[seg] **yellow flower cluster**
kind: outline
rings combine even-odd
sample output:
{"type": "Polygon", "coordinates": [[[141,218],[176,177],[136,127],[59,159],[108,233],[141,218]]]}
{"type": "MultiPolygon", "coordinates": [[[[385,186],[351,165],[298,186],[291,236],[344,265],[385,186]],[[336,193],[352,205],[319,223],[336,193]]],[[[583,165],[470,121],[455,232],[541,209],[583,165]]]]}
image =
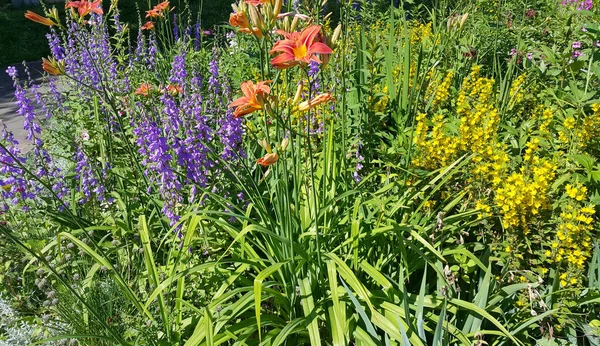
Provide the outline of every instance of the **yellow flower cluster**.
{"type": "Polygon", "coordinates": [[[512,82],[511,87],[509,93],[510,98],[509,105],[511,108],[521,103],[524,99],[524,95],[523,91],[525,82],[527,78],[527,74],[521,74],[512,82]]]}
{"type": "Polygon", "coordinates": [[[464,81],[459,93],[456,103],[456,112],[460,118],[459,135],[459,147],[464,150],[479,154],[486,158],[494,154],[490,144],[496,143],[496,131],[500,120],[498,111],[494,105],[493,99],[494,95],[493,91],[494,79],[483,78],[479,76],[481,66],[474,66],[468,78],[464,81]]]}
{"type": "Polygon", "coordinates": [[[566,207],[560,215],[557,226],[556,239],[551,243],[551,248],[545,252],[548,262],[561,264],[566,263],[566,270],[561,276],[561,285],[564,287],[568,285],[574,285],[578,282],[577,278],[583,274],[585,264],[591,255],[592,241],[591,236],[594,229],[594,221],[593,216],[596,210],[590,205],[586,205],[587,199],[587,190],[585,186],[567,184],[565,188],[565,192],[568,201],[566,207]]]}
{"type": "Polygon", "coordinates": [[[453,160],[457,152],[458,143],[454,137],[446,135],[445,126],[444,115],[440,113],[436,115],[431,119],[432,127],[430,131],[428,120],[425,113],[420,113],[416,119],[417,124],[415,129],[414,144],[419,150],[420,155],[413,159],[413,165],[429,169],[435,169],[449,165],[453,160]]]}
{"type": "Polygon", "coordinates": [[[551,109],[550,108],[546,108],[542,113],[541,117],[539,118],[540,122],[539,131],[543,133],[548,133],[549,131],[549,127],[553,119],[553,113],[551,109]]]}
{"type": "Polygon", "coordinates": [[[592,141],[597,141],[600,136],[600,103],[592,104],[592,114],[584,117],[581,123],[581,126],[576,129],[575,132],[580,146],[585,148],[590,146],[594,142],[592,141]]]}
{"type": "Polygon", "coordinates": [[[526,235],[529,231],[529,225],[532,216],[538,215],[541,210],[549,207],[549,190],[556,174],[556,166],[550,162],[537,156],[533,156],[531,160],[531,164],[521,167],[520,172],[514,172],[499,184],[494,190],[495,196],[495,202],[503,216],[503,223],[505,228],[510,228],[521,227],[526,235]]]}
{"type": "MultiPolygon", "coordinates": [[[[412,163],[416,166],[431,169],[445,167],[454,161],[459,151],[478,154],[474,157],[475,165],[473,169],[477,177],[500,181],[499,174],[504,171],[509,160],[508,156],[504,151],[504,146],[497,142],[496,135],[499,122],[499,116],[498,111],[494,105],[493,79],[479,77],[481,66],[474,66],[468,77],[464,80],[459,92],[456,103],[456,113],[459,117],[460,124],[458,131],[458,136],[450,134],[446,129],[446,121],[443,109],[431,118],[431,130],[426,113],[422,113],[417,116],[414,141],[418,154],[412,163]]],[[[440,85],[436,87],[435,98],[440,104],[449,97],[449,89],[453,75],[453,71],[449,71],[440,85]]]]}
{"type": "Polygon", "coordinates": [[[491,215],[492,210],[491,206],[484,201],[480,200],[478,200],[475,205],[475,209],[480,212],[478,216],[478,219],[482,219],[487,216],[491,215]]]}
{"type": "Polygon", "coordinates": [[[442,81],[440,85],[437,86],[434,92],[433,109],[441,105],[448,100],[449,95],[449,91],[452,81],[454,75],[454,71],[449,71],[446,75],[442,81]]]}
{"type": "Polygon", "coordinates": [[[569,130],[573,130],[575,127],[576,122],[575,118],[571,117],[569,117],[565,119],[563,124],[565,128],[565,129],[569,130]]]}
{"type": "Polygon", "coordinates": [[[429,23],[423,24],[415,24],[411,29],[411,37],[410,35],[411,44],[414,44],[419,43],[424,41],[432,35],[432,24],[430,21],[429,23]]]}

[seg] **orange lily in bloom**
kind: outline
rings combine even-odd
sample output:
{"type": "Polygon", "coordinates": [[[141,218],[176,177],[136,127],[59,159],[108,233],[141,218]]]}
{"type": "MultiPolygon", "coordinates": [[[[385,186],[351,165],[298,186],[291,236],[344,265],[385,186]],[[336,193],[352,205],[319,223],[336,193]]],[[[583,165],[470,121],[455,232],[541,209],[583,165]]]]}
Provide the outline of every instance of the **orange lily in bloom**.
{"type": "Polygon", "coordinates": [[[97,0],[92,2],[88,2],[87,0],[80,0],[78,1],[71,1],[66,3],[65,8],[77,8],[80,17],[83,17],[87,15],[91,12],[101,15],[104,13],[101,7],[101,0],[97,0]]]}
{"type": "Polygon", "coordinates": [[[55,60],[51,58],[51,59],[42,58],[43,64],[42,62],[42,66],[43,70],[52,75],[60,75],[64,74],[63,67],[60,63],[55,60]]]}
{"type": "Polygon", "coordinates": [[[153,88],[152,84],[146,83],[141,83],[139,87],[135,90],[134,94],[136,95],[140,95],[146,97],[147,97],[153,88]]]}
{"type": "Polygon", "coordinates": [[[146,11],[146,18],[150,17],[154,18],[163,16],[163,12],[167,10],[169,6],[169,1],[165,1],[160,3],[155,6],[150,10],[146,11]]]}
{"type": "Polygon", "coordinates": [[[252,81],[246,81],[241,84],[241,89],[244,95],[231,103],[228,107],[237,107],[234,112],[234,117],[238,118],[251,113],[255,111],[263,109],[265,96],[270,94],[270,88],[267,84],[267,81],[258,82],[255,86],[252,81]]]}
{"type": "Polygon", "coordinates": [[[276,153],[269,153],[257,160],[257,164],[258,164],[264,167],[267,167],[277,162],[279,158],[278,154],[276,153]]]}
{"type": "Polygon", "coordinates": [[[147,22],[143,25],[141,26],[142,30],[153,30],[155,26],[153,22],[149,21],[147,22]]]}
{"type": "Polygon", "coordinates": [[[229,22],[231,26],[240,28],[239,31],[250,34],[254,34],[257,38],[262,38],[262,32],[257,28],[251,28],[247,17],[244,12],[237,12],[232,14],[231,12],[229,22]]]}
{"type": "Polygon", "coordinates": [[[37,13],[28,10],[25,14],[25,18],[26,18],[33,21],[50,27],[57,24],[52,20],[50,19],[37,14],[37,13]]]}
{"type": "Polygon", "coordinates": [[[298,106],[298,110],[303,112],[313,108],[320,104],[333,100],[333,98],[330,93],[325,93],[317,96],[307,101],[302,102],[298,106]]]}
{"type": "Polygon", "coordinates": [[[183,94],[183,89],[180,85],[176,84],[169,84],[167,87],[167,91],[170,95],[174,96],[178,94],[183,94]]]}
{"type": "Polygon", "coordinates": [[[248,4],[255,6],[262,4],[269,3],[273,2],[270,0],[245,0],[245,3],[248,4]]]}
{"type": "Polygon", "coordinates": [[[276,68],[283,69],[302,64],[306,65],[311,61],[321,63],[321,60],[314,54],[331,54],[333,50],[325,44],[317,40],[317,36],[321,30],[321,26],[317,25],[313,25],[306,28],[299,33],[298,32],[288,33],[279,29],[278,33],[284,35],[286,39],[276,42],[271,51],[271,54],[278,52],[282,53],[271,60],[271,64],[276,68]]]}
{"type": "Polygon", "coordinates": [[[169,6],[169,1],[163,1],[155,6],[154,8],[161,11],[167,10],[169,6]]]}

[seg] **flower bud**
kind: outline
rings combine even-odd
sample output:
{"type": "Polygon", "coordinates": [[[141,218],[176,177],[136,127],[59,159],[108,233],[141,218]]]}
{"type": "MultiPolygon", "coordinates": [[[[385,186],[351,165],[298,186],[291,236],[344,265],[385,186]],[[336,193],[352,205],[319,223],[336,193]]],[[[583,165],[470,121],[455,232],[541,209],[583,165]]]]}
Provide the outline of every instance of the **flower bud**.
{"type": "Polygon", "coordinates": [[[341,34],[342,26],[343,25],[339,24],[338,25],[335,29],[331,39],[332,46],[336,46],[341,34]]]}

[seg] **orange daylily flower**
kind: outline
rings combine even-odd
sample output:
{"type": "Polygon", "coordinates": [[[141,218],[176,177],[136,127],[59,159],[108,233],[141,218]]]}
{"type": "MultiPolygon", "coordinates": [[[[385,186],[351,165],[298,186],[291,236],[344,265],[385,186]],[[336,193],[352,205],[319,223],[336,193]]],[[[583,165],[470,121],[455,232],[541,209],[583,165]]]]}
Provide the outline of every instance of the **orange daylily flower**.
{"type": "Polygon", "coordinates": [[[163,16],[163,12],[167,10],[169,6],[169,1],[165,1],[160,3],[155,6],[150,10],[146,11],[146,18],[150,17],[154,18],[163,16]]]}
{"type": "Polygon", "coordinates": [[[177,84],[169,84],[167,87],[167,91],[170,95],[174,96],[178,94],[183,94],[183,87],[177,84]]]}
{"type": "Polygon", "coordinates": [[[245,0],[245,3],[248,4],[255,6],[262,5],[260,4],[272,3],[272,0],[245,0]]]}
{"type": "Polygon", "coordinates": [[[244,12],[235,12],[230,14],[229,23],[234,27],[238,27],[242,29],[248,29],[250,28],[250,24],[244,12]]]}
{"type": "Polygon", "coordinates": [[[228,107],[237,107],[234,112],[234,117],[238,118],[251,113],[255,111],[263,109],[266,95],[270,94],[270,87],[267,85],[268,81],[264,81],[258,82],[255,86],[252,81],[246,81],[241,84],[241,89],[244,95],[231,103],[228,107]]]}
{"type": "Polygon", "coordinates": [[[311,61],[321,63],[321,60],[314,54],[331,54],[333,50],[325,44],[317,40],[317,36],[321,30],[321,26],[317,25],[312,25],[299,32],[288,33],[282,30],[276,31],[280,34],[284,35],[286,39],[276,42],[270,53],[280,52],[282,53],[271,60],[271,64],[276,68],[283,69],[302,64],[306,65],[311,61]]]}
{"type": "Polygon", "coordinates": [[[262,32],[257,28],[251,28],[247,17],[244,12],[237,12],[232,14],[231,12],[229,22],[231,26],[240,28],[239,31],[250,34],[253,34],[259,38],[262,38],[262,32]]]}
{"type": "Polygon", "coordinates": [[[43,70],[52,75],[63,75],[64,73],[64,63],[57,62],[55,59],[51,58],[50,59],[42,58],[43,64],[42,62],[42,66],[43,70]]]}
{"type": "Polygon", "coordinates": [[[141,26],[142,30],[150,30],[154,29],[155,26],[153,22],[149,21],[147,22],[143,25],[141,26]]]}
{"type": "Polygon", "coordinates": [[[135,90],[134,94],[136,95],[140,95],[146,97],[147,97],[153,88],[152,84],[146,83],[141,83],[139,87],[135,90]]]}
{"type": "Polygon", "coordinates": [[[101,15],[104,13],[101,7],[101,0],[97,0],[92,2],[88,2],[87,0],[80,0],[78,1],[71,1],[66,3],[65,8],[77,8],[80,17],[83,17],[87,15],[91,12],[101,15]]]}
{"type": "Polygon", "coordinates": [[[169,6],[169,1],[163,1],[155,6],[154,8],[159,10],[162,11],[167,10],[169,6]]]}
{"type": "Polygon", "coordinates": [[[57,25],[54,21],[48,18],[42,16],[34,12],[28,10],[25,14],[25,18],[26,18],[33,21],[50,27],[54,25],[57,25]]]}
{"type": "Polygon", "coordinates": [[[258,164],[264,167],[267,167],[277,162],[279,158],[278,154],[276,153],[269,153],[257,160],[257,164],[258,164]]]}
{"type": "Polygon", "coordinates": [[[315,107],[320,104],[333,100],[333,98],[330,93],[326,93],[318,95],[317,96],[309,100],[303,102],[298,105],[298,110],[301,111],[306,111],[315,107]]]}

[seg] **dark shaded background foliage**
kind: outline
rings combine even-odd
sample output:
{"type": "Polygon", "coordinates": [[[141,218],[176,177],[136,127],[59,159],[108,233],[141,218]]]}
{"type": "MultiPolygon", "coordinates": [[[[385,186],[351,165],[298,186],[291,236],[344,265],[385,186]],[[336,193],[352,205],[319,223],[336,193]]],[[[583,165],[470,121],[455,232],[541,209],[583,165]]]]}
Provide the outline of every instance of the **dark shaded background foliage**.
{"type": "MultiPolygon", "coordinates": [[[[11,0],[0,0],[0,67],[25,61],[35,61],[50,54],[45,35],[49,29],[24,18],[24,13],[29,10],[42,14],[43,10],[41,6],[14,9],[10,4],[11,0]]],[[[201,13],[201,23],[203,28],[209,29],[216,25],[223,24],[227,22],[233,0],[189,0],[189,8],[190,20],[195,23],[198,19],[198,14],[201,13]],[[198,11],[202,2],[202,12],[198,11]]],[[[147,0],[120,0],[121,22],[128,22],[132,24],[130,33],[134,38],[138,29],[138,9],[143,18],[144,12],[149,9],[147,0]]],[[[179,0],[170,0],[175,7],[184,7],[184,2],[179,0]]],[[[103,0],[103,7],[108,8],[111,0],[103,0]]],[[[57,9],[63,14],[64,10],[62,4],[56,4],[57,9]]],[[[158,1],[151,1],[152,6],[158,1]]]]}

